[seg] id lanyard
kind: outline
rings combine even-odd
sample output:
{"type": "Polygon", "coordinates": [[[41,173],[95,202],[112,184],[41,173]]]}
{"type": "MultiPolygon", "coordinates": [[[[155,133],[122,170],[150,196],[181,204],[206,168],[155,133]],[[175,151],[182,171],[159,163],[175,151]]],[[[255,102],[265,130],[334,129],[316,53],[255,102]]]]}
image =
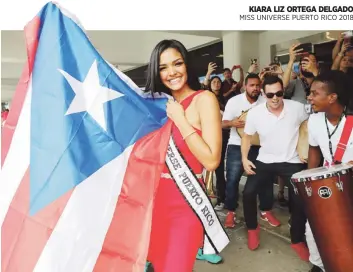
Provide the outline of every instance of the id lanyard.
{"type": "Polygon", "coordinates": [[[333,151],[332,148],[332,144],[331,139],[333,135],[334,135],[338,128],[342,119],[345,114],[345,111],[342,113],[339,120],[332,133],[330,133],[328,125],[327,117],[325,113],[325,122],[328,136],[329,140],[329,149],[332,159],[333,164],[335,164],[336,163],[334,157],[333,151]]]}

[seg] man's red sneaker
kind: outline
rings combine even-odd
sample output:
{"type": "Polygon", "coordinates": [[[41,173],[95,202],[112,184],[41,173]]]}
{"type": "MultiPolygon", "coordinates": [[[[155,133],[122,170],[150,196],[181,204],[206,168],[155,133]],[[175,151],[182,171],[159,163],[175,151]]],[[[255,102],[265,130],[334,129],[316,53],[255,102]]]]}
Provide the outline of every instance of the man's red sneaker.
{"type": "Polygon", "coordinates": [[[309,250],[307,246],[306,246],[304,242],[299,243],[293,244],[291,246],[294,251],[296,252],[300,259],[306,262],[309,262],[309,250]]]}
{"type": "Polygon", "coordinates": [[[234,228],[236,223],[235,222],[236,217],[235,212],[228,211],[225,221],[225,228],[234,228]]]}
{"type": "Polygon", "coordinates": [[[266,212],[261,212],[260,218],[263,220],[268,222],[271,226],[276,227],[280,226],[281,224],[281,222],[271,213],[273,212],[268,211],[266,212]]]}
{"type": "Polygon", "coordinates": [[[250,250],[254,250],[258,248],[260,244],[260,230],[259,225],[256,230],[248,230],[248,247],[250,250]]]}

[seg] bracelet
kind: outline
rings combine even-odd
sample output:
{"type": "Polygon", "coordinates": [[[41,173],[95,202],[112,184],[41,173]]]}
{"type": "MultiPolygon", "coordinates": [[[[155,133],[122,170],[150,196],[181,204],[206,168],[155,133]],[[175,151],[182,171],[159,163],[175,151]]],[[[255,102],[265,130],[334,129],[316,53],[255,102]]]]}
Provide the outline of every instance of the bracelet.
{"type": "Polygon", "coordinates": [[[197,132],[195,130],[191,132],[184,137],[183,136],[183,140],[184,140],[188,137],[197,132]]]}

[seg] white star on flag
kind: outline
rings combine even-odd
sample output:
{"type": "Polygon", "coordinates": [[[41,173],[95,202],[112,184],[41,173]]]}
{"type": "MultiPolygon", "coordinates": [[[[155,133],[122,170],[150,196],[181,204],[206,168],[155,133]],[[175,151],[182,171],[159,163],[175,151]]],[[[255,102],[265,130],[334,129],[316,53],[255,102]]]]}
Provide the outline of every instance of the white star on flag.
{"type": "Polygon", "coordinates": [[[107,102],[125,95],[114,90],[104,87],[100,85],[97,64],[96,60],[95,60],[89,70],[86,77],[83,82],[81,82],[74,78],[66,72],[58,68],[59,71],[65,78],[70,85],[72,89],[75,93],[75,96],[70,105],[65,115],[68,115],[85,111],[105,130],[107,130],[106,120],[105,118],[103,104],[107,102]]]}

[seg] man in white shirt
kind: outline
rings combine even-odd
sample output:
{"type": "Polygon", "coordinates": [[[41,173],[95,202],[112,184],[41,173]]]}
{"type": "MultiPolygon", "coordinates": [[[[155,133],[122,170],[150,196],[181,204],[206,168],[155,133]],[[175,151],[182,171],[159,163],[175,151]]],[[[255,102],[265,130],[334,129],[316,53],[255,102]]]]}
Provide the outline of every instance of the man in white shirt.
{"type": "MultiPolygon", "coordinates": [[[[250,109],[266,101],[261,92],[260,87],[260,77],[256,74],[249,74],[245,80],[245,92],[230,99],[226,105],[223,116],[222,127],[225,128],[231,128],[227,149],[226,159],[226,192],[225,207],[228,211],[225,221],[225,228],[233,228],[235,225],[235,212],[238,206],[239,188],[239,183],[244,171],[241,159],[241,139],[237,131],[237,128],[243,128],[246,122],[239,120],[239,116],[250,109]]],[[[269,186],[259,194],[260,202],[260,209],[262,212],[263,219],[267,221],[274,226],[278,226],[280,223],[270,212],[273,202],[273,187],[271,183],[269,186]]],[[[252,146],[249,152],[249,158],[254,160],[258,156],[259,146],[252,146]]]]}
{"type": "MultiPolygon", "coordinates": [[[[318,76],[314,81],[311,87],[309,100],[315,113],[310,116],[308,123],[309,144],[308,169],[319,167],[322,156],[324,159],[324,165],[330,165],[334,163],[334,156],[346,121],[345,108],[352,102],[353,90],[348,88],[349,84],[348,77],[343,72],[337,71],[329,71],[318,76]],[[330,149],[330,141],[332,145],[330,149]],[[327,134],[330,133],[331,137],[327,134]]],[[[306,224],[306,237],[310,253],[310,262],[315,266],[309,271],[316,272],[325,271],[321,258],[314,239],[313,234],[308,223],[306,224]]],[[[342,163],[353,163],[353,133],[351,132],[344,154],[342,158],[342,163]]]]}
{"type": "Polygon", "coordinates": [[[289,185],[291,176],[295,173],[304,169],[305,165],[300,159],[296,149],[299,136],[299,127],[308,117],[303,104],[295,101],[283,99],[284,92],[282,80],[276,76],[269,76],[264,79],[263,88],[267,100],[266,103],[260,105],[250,110],[248,114],[241,145],[243,167],[249,176],[243,192],[243,204],[245,221],[248,229],[248,245],[249,249],[254,250],[259,247],[259,229],[257,219],[257,215],[256,198],[257,192],[262,191],[266,184],[273,181],[274,176],[281,176],[285,181],[289,190],[289,204],[291,211],[292,223],[290,228],[292,245],[291,246],[302,260],[308,261],[309,257],[308,249],[305,244],[305,229],[306,217],[299,197],[294,193],[293,186],[289,185]],[[259,134],[261,146],[257,159],[252,161],[248,159],[248,155],[251,144],[250,142],[251,138],[256,132],[259,134]]]}

